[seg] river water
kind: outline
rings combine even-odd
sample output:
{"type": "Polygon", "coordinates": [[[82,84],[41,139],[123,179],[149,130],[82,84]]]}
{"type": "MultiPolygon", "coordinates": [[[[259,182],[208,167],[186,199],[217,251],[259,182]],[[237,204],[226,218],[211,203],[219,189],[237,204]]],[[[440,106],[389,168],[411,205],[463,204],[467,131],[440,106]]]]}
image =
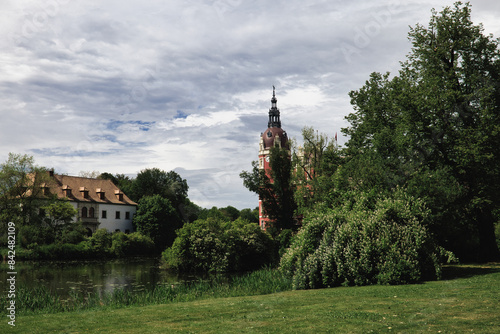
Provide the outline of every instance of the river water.
{"type": "MultiPolygon", "coordinates": [[[[76,261],[54,262],[24,263],[16,263],[16,286],[30,288],[44,286],[61,297],[68,297],[71,291],[86,293],[94,293],[101,294],[105,292],[111,292],[116,289],[126,289],[137,291],[149,289],[157,285],[175,285],[187,281],[199,279],[199,277],[189,276],[180,276],[167,270],[160,268],[160,260],[155,258],[135,258],[109,261],[76,261]]],[[[7,276],[8,268],[4,262],[0,267],[0,290],[7,291],[7,276]]]]}

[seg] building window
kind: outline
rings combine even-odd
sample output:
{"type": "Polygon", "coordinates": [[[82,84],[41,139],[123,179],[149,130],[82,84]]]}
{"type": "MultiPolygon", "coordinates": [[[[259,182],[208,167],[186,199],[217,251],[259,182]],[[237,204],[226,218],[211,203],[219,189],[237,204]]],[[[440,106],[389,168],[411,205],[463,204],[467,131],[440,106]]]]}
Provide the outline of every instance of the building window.
{"type": "Polygon", "coordinates": [[[129,220],[130,218],[130,212],[126,212],[125,215],[125,219],[129,220]]]}
{"type": "Polygon", "coordinates": [[[88,211],[86,207],[83,207],[82,210],[81,214],[82,218],[87,218],[88,214],[88,211]]]}
{"type": "Polygon", "coordinates": [[[120,219],[120,211],[116,211],[115,218],[116,219],[120,219]]]}
{"type": "Polygon", "coordinates": [[[102,210],[102,218],[105,219],[107,218],[107,211],[106,210],[102,210]]]}
{"type": "Polygon", "coordinates": [[[103,188],[96,188],[96,194],[97,194],[99,199],[102,200],[106,199],[105,198],[105,192],[101,189],[103,188]]]}
{"type": "Polygon", "coordinates": [[[94,218],[95,211],[93,207],[92,206],[89,210],[89,216],[90,218],[94,218]]]}

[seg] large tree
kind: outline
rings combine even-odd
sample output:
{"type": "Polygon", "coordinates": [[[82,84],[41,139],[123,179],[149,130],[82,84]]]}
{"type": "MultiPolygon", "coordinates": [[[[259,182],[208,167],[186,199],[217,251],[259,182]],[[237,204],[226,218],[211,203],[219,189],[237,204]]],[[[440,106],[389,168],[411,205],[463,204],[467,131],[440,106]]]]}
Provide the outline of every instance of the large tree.
{"type": "Polygon", "coordinates": [[[133,223],[135,230],[144,235],[151,238],[155,244],[157,251],[162,251],[167,247],[171,246],[176,236],[175,230],[181,227],[181,220],[176,211],[169,200],[157,194],[155,195],[142,197],[139,201],[137,211],[133,219],[133,223]]]}
{"type": "Polygon", "coordinates": [[[325,134],[320,134],[311,127],[306,127],[302,128],[303,146],[294,151],[292,162],[294,176],[292,181],[295,185],[295,200],[298,206],[298,214],[303,214],[313,207],[318,202],[330,201],[329,198],[334,188],[332,180],[332,177],[342,160],[336,146],[336,142],[325,134]]]}
{"type": "Polygon", "coordinates": [[[291,181],[292,167],[288,149],[279,147],[272,147],[270,150],[270,174],[263,169],[259,169],[258,164],[255,160],[252,164],[253,168],[251,172],[244,171],[239,175],[243,180],[244,186],[253,192],[257,193],[263,202],[264,213],[270,218],[271,223],[268,229],[273,234],[278,234],[281,230],[295,228],[295,223],[294,216],[296,205],[294,198],[294,186],[291,181]]]}
{"type": "Polygon", "coordinates": [[[12,221],[24,225],[41,223],[42,218],[39,214],[39,209],[41,205],[47,203],[40,200],[43,194],[43,189],[42,184],[48,186],[50,179],[44,168],[35,165],[33,156],[9,153],[7,161],[0,165],[0,221],[5,222],[12,221]]]}
{"type": "Polygon", "coordinates": [[[361,89],[350,93],[355,112],[346,117],[352,126],[342,130],[350,138],[346,145],[350,171],[350,182],[357,187],[376,187],[380,189],[389,189],[403,184],[415,195],[426,199],[433,212],[430,228],[441,242],[463,256],[471,259],[498,260],[500,256],[494,237],[494,225],[500,204],[499,192],[500,184],[500,61],[499,40],[483,34],[483,26],[471,23],[471,4],[458,2],[452,7],[446,7],[439,14],[433,9],[429,25],[425,27],[419,24],[410,30],[409,37],[413,47],[397,76],[390,78],[389,74],[374,73],[361,89]]]}
{"type": "Polygon", "coordinates": [[[143,169],[133,181],[131,197],[137,201],[144,196],[159,195],[170,200],[171,202],[176,208],[183,203],[187,197],[188,188],[187,181],[174,171],[166,172],[157,168],[143,169]]]}

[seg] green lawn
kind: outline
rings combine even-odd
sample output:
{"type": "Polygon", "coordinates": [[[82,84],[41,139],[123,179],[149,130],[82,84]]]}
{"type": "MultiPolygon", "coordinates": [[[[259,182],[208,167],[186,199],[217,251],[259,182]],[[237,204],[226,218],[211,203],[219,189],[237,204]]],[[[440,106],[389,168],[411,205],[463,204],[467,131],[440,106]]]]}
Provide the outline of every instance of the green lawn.
{"type": "Polygon", "coordinates": [[[445,279],[416,285],[389,286],[346,287],[318,290],[292,291],[260,296],[224,298],[161,305],[39,315],[19,316],[16,320],[16,327],[8,328],[7,319],[3,319],[0,328],[1,333],[170,333],[327,333],[428,333],[500,333],[500,264],[492,264],[483,266],[457,266],[447,268],[445,279]]]}

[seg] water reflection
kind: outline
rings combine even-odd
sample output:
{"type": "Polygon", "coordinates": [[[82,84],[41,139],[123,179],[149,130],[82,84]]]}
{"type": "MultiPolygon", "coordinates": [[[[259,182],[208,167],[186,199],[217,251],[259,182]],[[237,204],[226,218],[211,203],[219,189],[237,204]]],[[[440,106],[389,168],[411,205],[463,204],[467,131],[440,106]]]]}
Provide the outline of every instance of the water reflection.
{"type": "MultiPolygon", "coordinates": [[[[149,289],[157,285],[175,285],[187,281],[197,279],[197,277],[181,276],[160,268],[160,259],[152,258],[137,258],[130,259],[107,261],[79,261],[28,263],[16,263],[17,276],[16,281],[16,286],[30,288],[44,286],[64,298],[69,297],[71,291],[80,292],[84,294],[93,293],[101,294],[111,292],[118,288],[136,291],[149,289]]],[[[0,286],[4,292],[7,287],[7,266],[4,262],[1,266],[0,279],[0,286]]]]}

